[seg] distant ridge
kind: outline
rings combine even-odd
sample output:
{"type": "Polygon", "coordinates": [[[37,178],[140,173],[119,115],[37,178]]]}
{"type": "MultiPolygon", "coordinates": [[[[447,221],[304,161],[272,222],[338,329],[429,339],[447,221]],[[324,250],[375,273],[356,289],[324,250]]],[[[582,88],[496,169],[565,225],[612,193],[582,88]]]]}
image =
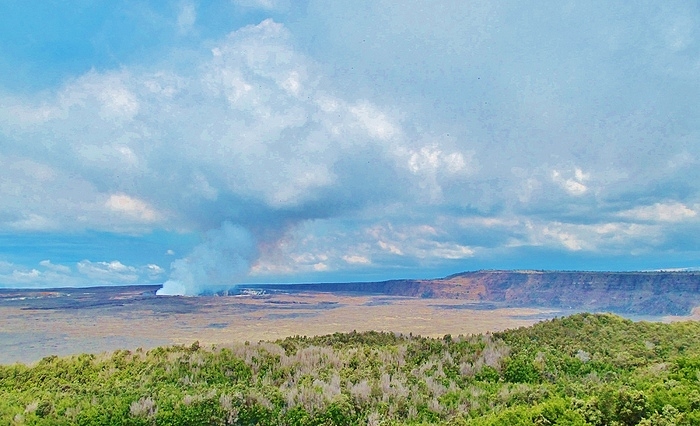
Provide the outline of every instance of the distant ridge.
{"type": "Polygon", "coordinates": [[[454,274],[443,278],[427,280],[394,280],[374,282],[304,284],[272,284],[259,287],[274,290],[342,292],[432,298],[445,298],[498,303],[508,306],[524,307],[528,306],[583,310],[595,312],[606,311],[625,314],[642,315],[689,315],[695,307],[700,305],[700,271],[634,271],[612,272],[516,270],[481,270],[454,274]]]}
{"type": "MultiPolygon", "coordinates": [[[[633,271],[612,272],[590,271],[500,270],[479,270],[453,274],[443,278],[422,280],[408,279],[373,282],[287,284],[240,284],[232,294],[253,289],[249,294],[255,294],[255,290],[304,292],[305,291],[432,298],[443,298],[463,300],[468,303],[486,302],[506,307],[540,307],[593,312],[612,312],[625,315],[646,316],[660,316],[667,315],[686,316],[694,313],[695,307],[700,315],[700,271],[691,270],[633,271]]],[[[50,305],[61,305],[64,301],[61,295],[69,293],[85,293],[81,307],[102,293],[110,293],[114,287],[88,287],[84,288],[34,289],[0,289],[0,300],[8,300],[16,298],[42,298],[50,305]]],[[[141,299],[155,296],[158,285],[127,286],[132,294],[131,299],[141,299]]]]}

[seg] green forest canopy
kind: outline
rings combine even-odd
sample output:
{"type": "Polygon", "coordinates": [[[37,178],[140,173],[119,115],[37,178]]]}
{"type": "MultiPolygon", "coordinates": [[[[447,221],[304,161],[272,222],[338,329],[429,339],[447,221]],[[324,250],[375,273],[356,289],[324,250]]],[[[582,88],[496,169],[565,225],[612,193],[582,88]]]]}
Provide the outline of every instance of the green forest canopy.
{"type": "Polygon", "coordinates": [[[47,357],[31,367],[21,364],[0,366],[0,424],[65,425],[289,424],[308,425],[345,424],[568,425],[700,425],[700,324],[695,322],[664,323],[634,322],[609,314],[578,314],[539,323],[530,327],[484,335],[448,336],[438,339],[375,332],[335,334],[317,337],[292,337],[274,342],[247,343],[207,348],[194,344],[98,355],[86,354],[65,358],[47,357]]]}

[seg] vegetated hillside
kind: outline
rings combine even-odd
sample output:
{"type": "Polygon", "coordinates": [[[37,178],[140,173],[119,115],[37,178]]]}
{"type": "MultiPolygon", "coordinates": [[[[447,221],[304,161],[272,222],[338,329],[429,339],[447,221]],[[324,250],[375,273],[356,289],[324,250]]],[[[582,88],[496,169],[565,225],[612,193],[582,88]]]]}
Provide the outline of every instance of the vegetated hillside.
{"type": "Polygon", "coordinates": [[[589,272],[567,271],[477,271],[462,273],[436,280],[398,280],[370,283],[306,284],[269,286],[270,288],[283,289],[371,293],[401,296],[447,298],[454,298],[472,301],[500,302],[510,306],[536,306],[642,315],[688,315],[694,307],[700,305],[700,272],[589,272]]]}
{"type": "Polygon", "coordinates": [[[377,425],[382,424],[555,425],[700,425],[700,323],[690,322],[668,324],[632,322],[613,315],[579,314],[540,323],[534,326],[492,334],[434,339],[374,332],[339,334],[311,338],[293,337],[271,343],[266,342],[207,348],[198,345],[166,347],[147,351],[121,351],[108,355],[82,355],[69,358],[47,357],[34,366],[0,366],[0,424],[170,425],[181,424],[377,425]]]}

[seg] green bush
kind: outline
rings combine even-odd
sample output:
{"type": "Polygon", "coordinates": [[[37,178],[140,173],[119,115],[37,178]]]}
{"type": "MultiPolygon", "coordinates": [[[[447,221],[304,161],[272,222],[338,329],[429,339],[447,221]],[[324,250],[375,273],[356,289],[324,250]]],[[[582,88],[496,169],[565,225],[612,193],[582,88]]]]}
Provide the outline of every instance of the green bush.
{"type": "Polygon", "coordinates": [[[33,366],[16,365],[0,366],[0,424],[69,425],[289,424],[300,425],[364,424],[381,420],[382,424],[553,425],[700,425],[700,323],[659,324],[629,321],[612,315],[579,314],[540,323],[535,326],[480,336],[447,336],[437,339],[382,333],[339,333],[317,337],[292,337],[276,342],[209,348],[198,343],[98,356],[87,354],[64,358],[48,356],[33,366]]]}

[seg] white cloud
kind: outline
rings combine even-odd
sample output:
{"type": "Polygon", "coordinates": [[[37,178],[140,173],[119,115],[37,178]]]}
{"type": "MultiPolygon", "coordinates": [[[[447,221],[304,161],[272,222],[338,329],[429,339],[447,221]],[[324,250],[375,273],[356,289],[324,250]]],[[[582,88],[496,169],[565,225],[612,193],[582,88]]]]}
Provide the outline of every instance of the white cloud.
{"type": "Polygon", "coordinates": [[[433,142],[431,144],[417,148],[407,148],[401,145],[395,149],[394,154],[400,163],[405,162],[402,166],[407,168],[410,173],[417,179],[418,187],[423,191],[416,191],[415,194],[433,204],[440,204],[445,202],[444,186],[454,186],[455,182],[463,183],[465,179],[474,174],[478,170],[474,156],[474,152],[446,151],[450,143],[443,145],[433,142]]]}
{"type": "Polygon", "coordinates": [[[98,97],[102,103],[101,116],[106,119],[119,118],[130,119],[135,116],[139,109],[139,104],[134,94],[129,92],[125,87],[103,87],[101,92],[98,97]]]}
{"type": "Polygon", "coordinates": [[[567,178],[563,176],[561,171],[557,170],[553,170],[551,173],[552,180],[572,196],[580,196],[584,194],[588,191],[588,187],[583,183],[590,179],[590,173],[585,173],[579,168],[575,168],[571,177],[567,178]]]}
{"type": "Polygon", "coordinates": [[[32,283],[37,281],[41,274],[38,270],[34,269],[29,270],[17,270],[13,271],[12,276],[14,282],[20,284],[32,283]]]}
{"type": "Polygon", "coordinates": [[[142,266],[128,266],[116,260],[108,262],[96,262],[85,260],[76,263],[74,268],[66,264],[57,264],[47,259],[41,261],[36,267],[19,265],[8,262],[0,262],[0,287],[19,288],[28,288],[85,287],[99,285],[110,285],[139,284],[153,282],[162,282],[165,271],[159,266],[155,264],[150,264],[142,266]]]}
{"type": "Polygon", "coordinates": [[[327,264],[321,262],[313,265],[313,270],[317,272],[320,272],[329,270],[329,268],[327,264]]]}
{"type": "Polygon", "coordinates": [[[610,255],[629,254],[635,251],[644,251],[663,242],[664,238],[662,229],[657,226],[633,224],[618,222],[587,224],[569,223],[557,221],[551,222],[528,222],[524,244],[551,247],[562,247],[569,251],[575,252],[579,251],[605,253],[610,255]]]}
{"type": "Polygon", "coordinates": [[[547,226],[542,229],[542,235],[545,237],[552,238],[560,243],[569,250],[573,251],[577,251],[581,250],[585,247],[591,249],[584,240],[580,239],[576,234],[562,230],[560,226],[551,227],[547,226]]]}
{"type": "Polygon", "coordinates": [[[449,259],[461,259],[473,257],[476,251],[473,248],[463,245],[455,243],[436,243],[434,246],[425,251],[422,255],[423,258],[429,257],[436,260],[449,259]]]}
{"type": "Polygon", "coordinates": [[[361,126],[373,137],[382,140],[387,140],[399,135],[399,130],[391,123],[386,115],[368,102],[363,102],[363,103],[349,107],[349,111],[358,121],[361,126]]]}
{"type": "Polygon", "coordinates": [[[663,222],[679,222],[695,218],[697,217],[700,206],[689,207],[683,203],[675,202],[667,202],[665,203],[658,203],[648,206],[641,206],[628,210],[619,213],[618,216],[628,219],[638,221],[663,222]]]}
{"type": "Polygon", "coordinates": [[[88,260],[84,260],[77,263],[77,268],[80,273],[99,284],[106,283],[135,283],[139,278],[135,267],[127,266],[118,261],[104,262],[92,262],[88,260]]]}
{"type": "Polygon", "coordinates": [[[415,174],[426,174],[435,175],[439,173],[456,174],[470,174],[474,172],[474,167],[472,157],[474,152],[471,152],[466,155],[461,152],[445,152],[437,145],[431,145],[422,147],[416,150],[410,150],[407,152],[408,158],[407,162],[409,170],[415,174]]]}
{"type": "MultiPolygon", "coordinates": [[[[669,243],[661,235],[696,223],[700,175],[697,166],[698,117],[698,59],[688,54],[695,44],[698,14],[682,5],[659,9],[613,4],[603,13],[580,1],[553,6],[470,2],[418,3],[409,9],[384,0],[366,3],[309,1],[308,8],[293,8],[288,1],[236,1],[238,7],[259,9],[245,16],[282,15],[286,25],[270,20],[244,27],[216,40],[198,39],[208,17],[192,1],[183,0],[168,21],[177,46],[152,61],[127,60],[118,70],[99,69],[63,80],[61,86],[34,93],[0,94],[0,231],[93,230],[134,234],[160,229],[194,232],[215,229],[227,221],[244,227],[258,241],[263,257],[251,260],[255,273],[274,273],[415,264],[479,256],[495,247],[547,247],[569,252],[629,253],[633,246],[654,247],[669,243]]],[[[18,268],[17,279],[50,273],[54,264],[18,268]]],[[[107,266],[96,263],[82,268],[96,274],[107,266]]],[[[126,274],[149,275],[139,268],[126,274]]]]}
{"type": "MultiPolygon", "coordinates": [[[[334,93],[318,65],[295,49],[287,27],[269,20],[230,34],[201,56],[198,66],[188,69],[124,69],[118,72],[92,72],[65,85],[54,98],[38,103],[11,102],[29,112],[24,115],[49,118],[36,122],[31,131],[10,121],[6,130],[18,140],[29,140],[40,153],[62,143],[66,152],[64,156],[42,155],[42,163],[28,158],[46,169],[54,185],[37,182],[20,186],[41,200],[35,205],[23,205],[23,214],[35,214],[21,222],[14,218],[14,226],[86,227],[130,232],[135,227],[163,226],[180,229],[216,227],[222,221],[243,219],[229,203],[257,204],[257,216],[283,221],[276,212],[294,208],[304,212],[297,220],[331,214],[309,210],[319,199],[350,199],[359,206],[400,201],[406,206],[429,202],[435,209],[471,206],[487,211],[511,194],[528,203],[541,188],[541,176],[503,177],[500,169],[512,170],[521,158],[508,159],[503,166],[491,167],[490,153],[484,152],[478,134],[465,140],[462,136],[438,137],[425,130],[406,129],[406,111],[382,107],[366,99],[349,101],[334,93]],[[201,223],[210,211],[219,215],[201,223]],[[44,192],[56,186],[51,198],[44,192]],[[36,138],[37,132],[49,137],[36,138]]],[[[590,193],[591,174],[582,166],[553,169],[550,180],[574,197],[590,193]]],[[[402,251],[397,245],[384,240],[384,245],[402,251]]],[[[16,176],[6,176],[16,183],[16,176]]]]}
{"type": "Polygon", "coordinates": [[[148,204],[143,201],[124,194],[112,194],[105,203],[105,206],[112,211],[124,214],[141,221],[148,222],[153,222],[158,220],[161,215],[151,208],[148,204]]]}
{"type": "Polygon", "coordinates": [[[143,269],[149,278],[149,279],[154,280],[161,278],[162,278],[166,271],[158,265],[156,264],[147,264],[143,269]]]}
{"type": "Polygon", "coordinates": [[[300,74],[296,71],[292,71],[287,78],[282,82],[281,87],[289,93],[293,95],[298,95],[301,89],[300,74]]]}
{"type": "Polygon", "coordinates": [[[417,224],[398,224],[376,225],[367,230],[366,235],[376,240],[376,244],[384,251],[396,255],[405,256],[412,259],[419,259],[431,263],[447,260],[468,258],[474,256],[475,252],[474,248],[451,239],[444,226],[440,226],[438,232],[438,226],[429,224],[417,224]]]}
{"type": "Polygon", "coordinates": [[[23,214],[23,217],[19,219],[11,221],[7,224],[10,229],[20,231],[50,231],[59,229],[58,224],[51,219],[44,216],[32,213],[23,214]]]}
{"type": "Polygon", "coordinates": [[[349,264],[357,264],[366,265],[371,264],[371,260],[368,258],[364,256],[358,255],[346,255],[342,257],[342,259],[349,264]]]}
{"type": "Polygon", "coordinates": [[[55,264],[53,263],[49,260],[43,260],[38,264],[48,270],[49,270],[65,274],[70,274],[72,270],[69,266],[59,264],[55,264]]]}
{"type": "Polygon", "coordinates": [[[381,249],[390,253],[394,255],[403,256],[404,254],[403,250],[397,245],[393,243],[382,240],[377,240],[377,244],[381,249]]]}
{"type": "Polygon", "coordinates": [[[451,240],[433,224],[404,224],[398,225],[389,223],[375,224],[362,229],[347,230],[334,219],[306,223],[289,233],[283,241],[273,247],[268,247],[268,252],[263,254],[253,267],[253,276],[274,276],[327,271],[353,271],[359,268],[382,268],[389,259],[404,261],[410,264],[417,262],[422,265],[431,266],[446,261],[473,258],[476,253],[476,249],[465,244],[451,240]],[[317,230],[323,229],[322,237],[317,230]]]}
{"type": "Polygon", "coordinates": [[[414,173],[419,173],[423,171],[435,172],[441,165],[441,156],[442,152],[434,147],[423,147],[418,151],[411,152],[408,162],[409,170],[414,173]]]}

